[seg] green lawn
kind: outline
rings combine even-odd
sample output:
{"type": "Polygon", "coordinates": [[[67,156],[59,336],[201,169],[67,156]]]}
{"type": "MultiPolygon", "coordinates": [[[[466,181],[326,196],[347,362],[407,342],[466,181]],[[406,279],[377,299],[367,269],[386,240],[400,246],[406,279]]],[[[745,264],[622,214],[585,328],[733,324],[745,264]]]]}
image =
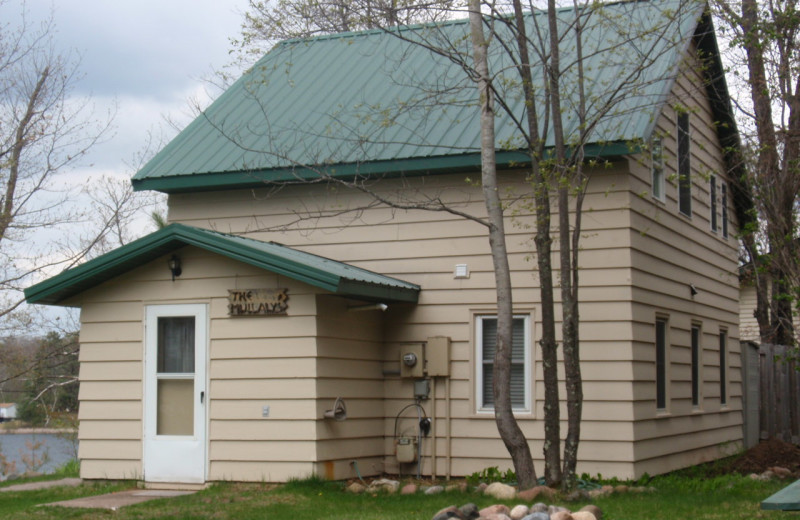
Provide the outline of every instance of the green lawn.
{"type": "MultiPolygon", "coordinates": [[[[264,484],[221,483],[194,495],[153,501],[123,508],[116,511],[37,507],[37,504],[114,491],[132,487],[131,483],[92,484],[79,487],[23,492],[0,493],[0,519],[178,519],[201,518],[228,519],[357,520],[430,519],[439,508],[473,502],[481,508],[496,502],[492,499],[469,493],[452,493],[434,496],[351,495],[344,493],[340,483],[321,482],[310,480],[276,487],[264,484]]],[[[800,512],[760,511],[760,501],[785,486],[788,482],[755,482],[741,476],[726,476],[708,479],[669,476],[655,479],[650,483],[658,489],[655,493],[615,495],[598,499],[594,502],[604,510],[604,520],[749,519],[800,519],[800,512]]],[[[561,504],[576,510],[586,503],[561,504]]]]}

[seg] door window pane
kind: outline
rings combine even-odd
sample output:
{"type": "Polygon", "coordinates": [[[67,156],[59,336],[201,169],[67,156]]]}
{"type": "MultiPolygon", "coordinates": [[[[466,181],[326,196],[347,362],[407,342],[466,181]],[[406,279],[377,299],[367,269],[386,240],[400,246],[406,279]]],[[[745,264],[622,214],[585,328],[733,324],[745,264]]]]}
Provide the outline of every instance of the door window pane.
{"type": "Polygon", "coordinates": [[[158,317],[158,350],[157,373],[194,373],[195,317],[158,317]]]}
{"type": "Polygon", "coordinates": [[[194,411],[194,379],[158,379],[157,397],[157,424],[156,431],[157,435],[193,435],[194,411]]]}

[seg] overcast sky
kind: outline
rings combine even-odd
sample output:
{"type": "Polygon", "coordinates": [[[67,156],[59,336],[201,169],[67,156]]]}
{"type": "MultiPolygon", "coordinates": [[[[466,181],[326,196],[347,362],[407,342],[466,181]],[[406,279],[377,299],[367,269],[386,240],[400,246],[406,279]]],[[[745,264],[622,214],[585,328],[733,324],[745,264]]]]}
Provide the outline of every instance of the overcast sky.
{"type": "MultiPolygon", "coordinates": [[[[149,130],[157,134],[168,126],[163,122],[164,115],[187,124],[189,111],[187,101],[191,97],[202,97],[209,88],[202,80],[229,62],[230,38],[238,36],[246,0],[27,0],[26,5],[31,20],[44,20],[52,13],[56,28],[56,44],[62,53],[72,53],[80,59],[79,68],[83,76],[74,91],[75,95],[91,95],[99,117],[115,107],[114,131],[106,142],[94,148],[79,173],[90,164],[93,173],[131,174],[132,157],[146,145],[149,130]]],[[[3,10],[3,21],[14,25],[13,14],[19,15],[20,0],[9,0],[3,10]]]]}

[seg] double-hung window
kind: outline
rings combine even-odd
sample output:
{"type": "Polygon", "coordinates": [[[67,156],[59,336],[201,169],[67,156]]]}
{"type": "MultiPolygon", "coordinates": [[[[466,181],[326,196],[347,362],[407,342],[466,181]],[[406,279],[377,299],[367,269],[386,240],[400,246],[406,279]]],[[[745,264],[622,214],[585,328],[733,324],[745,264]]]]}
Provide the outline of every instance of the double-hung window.
{"type": "Polygon", "coordinates": [[[724,181],[721,186],[721,204],[722,236],[727,239],[729,234],[728,229],[728,224],[729,220],[728,215],[728,200],[727,185],[724,181]]]}
{"type": "Polygon", "coordinates": [[[656,138],[652,140],[651,151],[652,179],[652,197],[663,202],[665,198],[664,189],[664,166],[663,147],[661,139],[656,138]]]}
{"type": "Polygon", "coordinates": [[[689,217],[692,216],[691,172],[690,153],[690,138],[689,115],[687,112],[680,112],[677,117],[677,134],[678,156],[678,176],[679,212],[689,217]]]}
{"type": "Polygon", "coordinates": [[[667,329],[668,323],[666,318],[657,318],[655,332],[656,362],[656,408],[664,411],[667,407],[667,377],[668,373],[667,368],[668,361],[667,354],[667,329]]]}
{"type": "Polygon", "coordinates": [[[719,362],[720,404],[723,406],[727,404],[727,330],[721,329],[719,333],[719,362]]]}
{"type": "MultiPolygon", "coordinates": [[[[519,411],[531,411],[531,350],[530,315],[515,315],[512,324],[511,396],[512,408],[519,411]]],[[[494,409],[493,379],[494,361],[497,343],[497,316],[476,316],[476,402],[478,411],[489,411],[494,409]]]]}
{"type": "Polygon", "coordinates": [[[718,230],[717,205],[717,180],[716,176],[712,175],[709,180],[710,204],[710,224],[712,232],[716,233],[718,230]]]}
{"type": "Polygon", "coordinates": [[[691,398],[693,407],[697,408],[700,407],[701,395],[701,365],[702,361],[701,348],[701,329],[699,324],[693,324],[691,330],[691,398]]]}

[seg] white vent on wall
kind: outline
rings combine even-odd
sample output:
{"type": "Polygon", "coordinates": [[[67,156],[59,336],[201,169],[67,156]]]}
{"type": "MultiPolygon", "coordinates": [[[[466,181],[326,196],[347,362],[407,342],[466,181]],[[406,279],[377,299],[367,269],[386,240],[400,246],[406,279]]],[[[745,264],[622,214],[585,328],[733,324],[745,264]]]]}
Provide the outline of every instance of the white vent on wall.
{"type": "Polygon", "coordinates": [[[455,264],[454,277],[456,279],[466,279],[470,277],[469,268],[467,264],[455,264]]]}

